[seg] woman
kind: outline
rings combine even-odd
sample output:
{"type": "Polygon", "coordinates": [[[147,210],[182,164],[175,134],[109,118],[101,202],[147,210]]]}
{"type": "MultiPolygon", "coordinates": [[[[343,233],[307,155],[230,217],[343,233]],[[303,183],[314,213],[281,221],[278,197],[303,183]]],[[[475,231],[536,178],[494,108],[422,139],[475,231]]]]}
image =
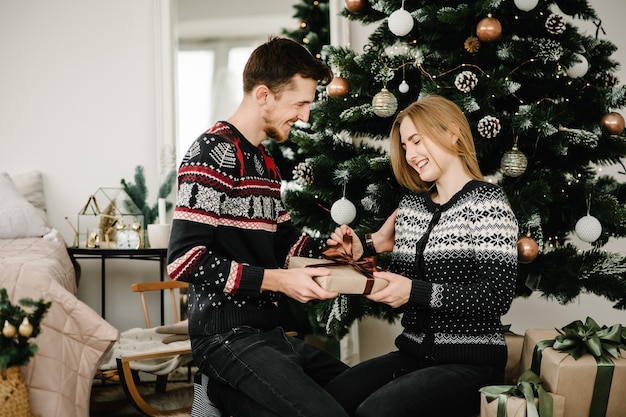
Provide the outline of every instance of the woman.
{"type": "MultiPolygon", "coordinates": [[[[388,280],[389,284],[384,290],[367,296],[370,300],[402,308],[402,332],[394,342],[398,350],[359,364],[336,377],[326,388],[352,416],[439,416],[471,416],[479,413],[479,387],[502,383],[507,353],[500,317],[509,309],[514,294],[517,269],[517,223],[503,191],[495,185],[484,181],[477,160],[470,127],[462,111],[452,102],[442,97],[433,95],[414,102],[397,116],[390,134],[390,157],[394,174],[400,184],[410,191],[401,201],[397,210],[377,232],[354,239],[354,256],[359,257],[392,250],[392,260],[388,271],[375,273],[376,277],[388,280]]],[[[344,225],[337,229],[331,239],[340,243],[344,234],[353,234],[353,230],[344,225]]]]}

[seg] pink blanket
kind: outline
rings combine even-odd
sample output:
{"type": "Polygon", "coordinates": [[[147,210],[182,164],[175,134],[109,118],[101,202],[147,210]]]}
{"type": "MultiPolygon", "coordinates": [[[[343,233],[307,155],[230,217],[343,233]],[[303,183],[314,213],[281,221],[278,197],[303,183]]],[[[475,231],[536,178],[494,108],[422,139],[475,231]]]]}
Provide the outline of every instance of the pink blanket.
{"type": "Polygon", "coordinates": [[[41,238],[0,239],[0,287],[5,287],[13,303],[22,298],[44,299],[53,303],[42,323],[42,330],[36,341],[39,349],[36,355],[22,370],[29,392],[32,410],[38,417],[88,417],[91,388],[95,371],[103,355],[118,337],[118,331],[87,305],[76,298],[75,272],[64,244],[45,240],[41,238]]]}

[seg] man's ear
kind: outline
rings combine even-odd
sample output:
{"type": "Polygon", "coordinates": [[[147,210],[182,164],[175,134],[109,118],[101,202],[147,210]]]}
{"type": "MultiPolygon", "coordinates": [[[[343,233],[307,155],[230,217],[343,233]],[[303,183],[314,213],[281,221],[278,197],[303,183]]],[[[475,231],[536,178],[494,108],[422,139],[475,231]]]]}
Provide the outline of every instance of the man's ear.
{"type": "Polygon", "coordinates": [[[269,89],[266,85],[260,84],[254,88],[253,93],[255,98],[260,105],[262,105],[266,104],[268,100],[271,93],[269,89]]]}

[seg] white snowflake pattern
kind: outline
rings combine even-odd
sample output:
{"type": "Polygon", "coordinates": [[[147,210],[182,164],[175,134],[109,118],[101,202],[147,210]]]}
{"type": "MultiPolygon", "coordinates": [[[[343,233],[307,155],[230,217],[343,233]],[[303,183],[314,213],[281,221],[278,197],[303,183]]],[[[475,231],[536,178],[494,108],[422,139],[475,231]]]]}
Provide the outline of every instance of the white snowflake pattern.
{"type": "Polygon", "coordinates": [[[231,198],[226,200],[223,204],[223,208],[224,212],[230,213],[233,217],[250,218],[249,210],[251,205],[250,197],[241,197],[237,198],[231,198]]]}
{"type": "Polygon", "coordinates": [[[192,194],[193,184],[186,183],[182,183],[179,188],[177,198],[178,205],[186,207],[190,207],[190,201],[192,194]]]}
{"type": "Polygon", "coordinates": [[[220,213],[220,197],[221,193],[217,192],[215,189],[198,185],[198,189],[196,195],[196,200],[195,207],[203,210],[207,212],[216,213],[220,213]]]}

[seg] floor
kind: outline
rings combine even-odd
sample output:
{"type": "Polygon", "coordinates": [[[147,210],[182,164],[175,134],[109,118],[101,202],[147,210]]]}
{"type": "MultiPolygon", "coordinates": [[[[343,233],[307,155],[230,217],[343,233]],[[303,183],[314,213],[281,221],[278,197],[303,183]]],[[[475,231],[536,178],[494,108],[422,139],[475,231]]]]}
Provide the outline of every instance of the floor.
{"type": "MultiPolygon", "coordinates": [[[[121,385],[115,382],[108,382],[94,381],[91,398],[90,411],[90,417],[136,417],[145,416],[140,411],[136,409],[128,399],[121,385]]],[[[177,409],[185,406],[190,407],[193,399],[193,380],[188,383],[186,374],[182,375],[176,375],[168,382],[166,394],[155,393],[153,381],[142,382],[138,385],[138,389],[146,401],[155,408],[167,410],[177,409]]],[[[184,417],[189,415],[178,413],[170,417],[184,417]]]]}

